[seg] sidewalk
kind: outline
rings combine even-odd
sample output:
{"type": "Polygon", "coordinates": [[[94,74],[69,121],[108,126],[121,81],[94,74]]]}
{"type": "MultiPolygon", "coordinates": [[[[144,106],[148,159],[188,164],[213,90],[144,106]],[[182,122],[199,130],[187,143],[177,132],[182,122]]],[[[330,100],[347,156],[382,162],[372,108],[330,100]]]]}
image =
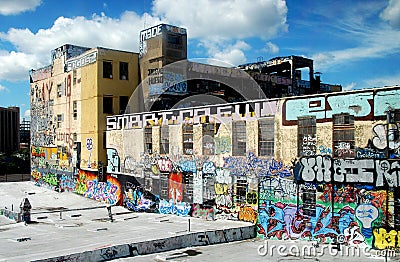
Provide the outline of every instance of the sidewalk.
{"type": "Polygon", "coordinates": [[[114,222],[110,222],[106,206],[100,203],[69,192],[60,193],[35,186],[32,182],[20,182],[18,183],[0,183],[0,208],[6,207],[10,210],[12,205],[15,212],[19,210],[19,205],[24,196],[27,196],[32,206],[32,224],[17,223],[3,216],[0,216],[0,261],[58,261],[62,260],[87,261],[98,261],[135,255],[148,254],[193,246],[199,246],[253,238],[255,233],[253,224],[244,222],[222,220],[210,221],[189,217],[181,217],[174,215],[167,215],[148,213],[133,213],[122,207],[112,207],[114,222]]]}

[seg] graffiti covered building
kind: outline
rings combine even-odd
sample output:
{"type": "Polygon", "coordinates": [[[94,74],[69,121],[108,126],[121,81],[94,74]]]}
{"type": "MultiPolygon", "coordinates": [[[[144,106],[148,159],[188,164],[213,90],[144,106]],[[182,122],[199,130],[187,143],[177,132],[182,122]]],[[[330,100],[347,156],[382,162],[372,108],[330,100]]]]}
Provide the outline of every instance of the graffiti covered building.
{"type": "Polygon", "coordinates": [[[389,241],[387,237],[397,230],[400,221],[397,190],[391,190],[399,186],[400,164],[399,159],[400,87],[391,87],[278,99],[253,101],[153,112],[107,116],[107,174],[119,181],[124,204],[127,208],[138,211],[153,211],[213,219],[239,219],[257,224],[257,232],[260,237],[283,239],[314,239],[322,241],[331,241],[339,239],[343,242],[381,248],[397,247],[396,237],[389,241]]]}
{"type": "MultiPolygon", "coordinates": [[[[52,51],[52,60],[50,65],[42,68],[30,71],[31,132],[31,168],[32,178],[37,184],[58,190],[72,190],[89,197],[97,199],[112,192],[116,194],[120,191],[114,187],[113,178],[108,178],[105,173],[103,178],[98,179],[98,175],[102,173],[102,166],[106,161],[105,132],[105,117],[124,111],[130,96],[139,82],[138,53],[126,52],[99,47],[89,48],[66,44],[52,51]]],[[[111,203],[118,202],[118,199],[106,200],[111,203]]]]}

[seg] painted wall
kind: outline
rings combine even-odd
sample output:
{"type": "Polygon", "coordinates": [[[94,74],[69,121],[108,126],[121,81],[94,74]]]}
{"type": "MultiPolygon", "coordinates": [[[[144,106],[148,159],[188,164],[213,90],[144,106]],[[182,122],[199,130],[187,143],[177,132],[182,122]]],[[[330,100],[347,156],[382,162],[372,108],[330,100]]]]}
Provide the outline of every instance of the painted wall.
{"type": "Polygon", "coordinates": [[[40,183],[50,184],[58,180],[58,187],[74,191],[88,197],[108,203],[121,204],[129,209],[139,212],[152,212],[199,217],[206,219],[229,219],[249,221],[257,225],[257,234],[261,237],[285,240],[290,239],[310,239],[326,242],[338,241],[344,243],[381,249],[398,247],[395,227],[400,225],[399,197],[394,189],[399,186],[400,164],[398,159],[400,143],[398,135],[400,124],[396,122],[387,125],[385,109],[400,109],[400,88],[396,87],[257,102],[248,102],[249,106],[246,114],[239,114],[236,105],[221,105],[198,109],[189,109],[128,115],[111,117],[107,117],[107,167],[106,182],[98,182],[97,174],[81,170],[71,179],[64,179],[62,184],[59,174],[54,180],[46,171],[31,174],[40,183]],[[351,147],[334,147],[332,115],[340,113],[349,113],[354,116],[354,140],[350,141],[351,147]],[[153,125],[153,141],[159,143],[159,129],[161,124],[169,127],[170,150],[168,155],[160,155],[156,150],[151,154],[144,153],[144,128],[148,123],[153,125]],[[273,117],[275,125],[270,132],[274,132],[274,156],[259,156],[258,143],[258,118],[273,117]],[[246,155],[233,157],[232,122],[236,120],[246,120],[246,155]],[[215,125],[214,144],[216,154],[204,155],[202,151],[203,140],[202,125],[205,120],[199,112],[208,112],[209,121],[215,125]],[[316,116],[316,134],[309,137],[298,137],[298,116],[316,116]],[[184,154],[182,124],[193,124],[194,151],[193,155],[184,154]],[[352,150],[352,158],[333,157],[339,150],[352,150]],[[299,143],[308,154],[299,156],[299,143]]]}
{"type": "Polygon", "coordinates": [[[105,165],[107,160],[105,144],[103,146],[103,138],[105,131],[105,120],[106,116],[103,112],[103,95],[113,96],[113,105],[114,113],[120,113],[119,96],[130,96],[139,83],[138,54],[134,53],[101,48],[81,48],[68,45],[53,51],[54,55],[51,65],[45,74],[40,74],[31,85],[31,145],[32,173],[43,172],[54,174],[63,173],[71,173],[76,174],[79,168],[97,172],[100,160],[105,165]],[[113,62],[113,79],[103,79],[103,64],[104,60],[113,62]],[[119,79],[119,62],[128,62],[128,79],[124,80],[119,79]],[[78,52],[70,52],[75,48],[78,52]],[[80,146],[74,143],[80,141],[80,146]]]}

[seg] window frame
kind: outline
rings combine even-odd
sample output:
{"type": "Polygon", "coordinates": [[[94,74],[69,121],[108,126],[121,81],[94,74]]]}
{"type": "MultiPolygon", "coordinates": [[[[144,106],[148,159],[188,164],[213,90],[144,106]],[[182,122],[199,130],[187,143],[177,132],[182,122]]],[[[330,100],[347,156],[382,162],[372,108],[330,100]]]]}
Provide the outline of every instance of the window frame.
{"type": "Polygon", "coordinates": [[[113,79],[113,62],[110,60],[103,60],[103,78],[108,79],[113,79]],[[109,68],[108,66],[109,64],[109,68]]]}
{"type": "Polygon", "coordinates": [[[160,127],[160,154],[169,154],[169,126],[167,125],[160,127]]]}
{"type": "Polygon", "coordinates": [[[258,121],[258,155],[261,156],[268,156],[273,157],[275,152],[275,147],[274,149],[275,141],[275,118],[273,117],[267,117],[265,118],[260,118],[258,121]],[[272,132],[272,135],[269,133],[272,132]]]}
{"type": "Polygon", "coordinates": [[[119,64],[119,79],[122,80],[129,80],[129,63],[127,62],[120,61],[119,64]],[[125,68],[126,65],[126,70],[125,68]],[[126,74],[123,74],[124,73],[126,74]]]}
{"type": "Polygon", "coordinates": [[[182,141],[183,145],[182,146],[183,154],[186,155],[192,155],[194,154],[193,149],[193,125],[191,124],[183,124],[182,127],[182,141]]]}
{"type": "Polygon", "coordinates": [[[246,143],[247,137],[246,126],[246,122],[242,120],[238,120],[240,121],[233,121],[232,124],[232,155],[235,156],[245,156],[247,151],[246,149],[247,145],[247,141],[246,143]]]}
{"type": "Polygon", "coordinates": [[[317,133],[316,116],[304,116],[298,118],[298,138],[297,153],[299,157],[306,156],[304,157],[316,155],[317,153],[317,133]],[[304,151],[304,150],[308,150],[309,151],[304,151]]]}

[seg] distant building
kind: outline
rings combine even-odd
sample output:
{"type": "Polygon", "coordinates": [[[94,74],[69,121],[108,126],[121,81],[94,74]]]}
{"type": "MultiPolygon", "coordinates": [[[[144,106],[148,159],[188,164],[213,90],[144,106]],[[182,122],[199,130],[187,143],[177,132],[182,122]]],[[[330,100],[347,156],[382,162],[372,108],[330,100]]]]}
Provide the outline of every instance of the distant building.
{"type": "Polygon", "coordinates": [[[273,58],[267,61],[263,61],[239,65],[238,68],[246,71],[256,80],[268,98],[273,98],[321,93],[337,92],[342,91],[342,87],[339,85],[334,85],[321,83],[320,72],[314,72],[313,60],[303,57],[295,56],[290,56],[273,58]],[[302,78],[302,69],[306,69],[308,76],[306,76],[306,80],[302,78]]]}
{"type": "Polygon", "coordinates": [[[10,107],[6,108],[0,107],[0,153],[11,153],[19,150],[20,136],[19,126],[20,120],[20,111],[19,107],[10,107]]]}
{"type": "Polygon", "coordinates": [[[29,148],[30,142],[30,121],[23,118],[22,122],[20,124],[20,148],[29,148]]]}

